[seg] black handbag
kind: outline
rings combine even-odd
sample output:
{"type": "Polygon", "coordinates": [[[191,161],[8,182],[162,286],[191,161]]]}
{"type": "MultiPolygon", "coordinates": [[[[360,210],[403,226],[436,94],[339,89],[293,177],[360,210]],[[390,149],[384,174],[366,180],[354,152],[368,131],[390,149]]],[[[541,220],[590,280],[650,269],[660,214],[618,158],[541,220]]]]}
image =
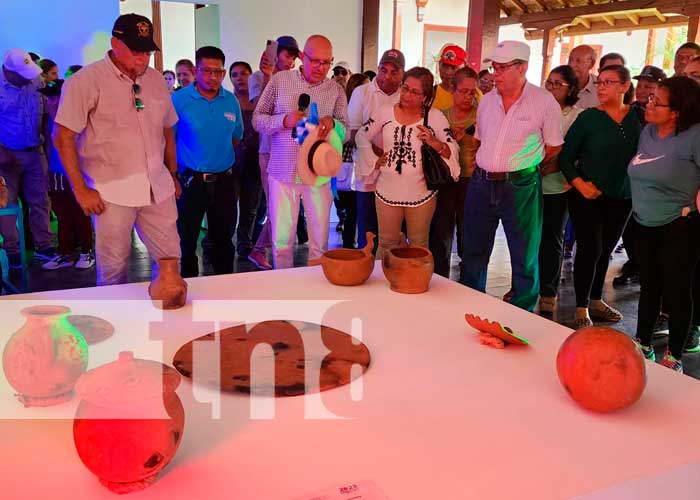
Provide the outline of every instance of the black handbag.
{"type": "MultiPolygon", "coordinates": [[[[428,190],[437,190],[452,185],[455,181],[451,174],[449,167],[443,157],[434,149],[424,142],[421,146],[422,161],[423,167],[423,172],[428,190]]],[[[427,107],[424,114],[424,126],[428,127],[428,115],[431,108],[427,107]]]]}

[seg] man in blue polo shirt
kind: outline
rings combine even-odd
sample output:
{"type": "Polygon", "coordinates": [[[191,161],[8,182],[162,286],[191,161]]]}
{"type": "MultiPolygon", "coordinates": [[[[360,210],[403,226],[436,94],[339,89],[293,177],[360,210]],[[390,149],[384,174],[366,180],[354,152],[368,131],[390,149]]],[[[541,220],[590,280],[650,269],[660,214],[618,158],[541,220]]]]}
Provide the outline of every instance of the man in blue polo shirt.
{"type": "Polygon", "coordinates": [[[234,248],[232,242],[237,216],[236,183],[233,168],[235,158],[234,147],[243,136],[243,123],[240,105],[234,94],[222,88],[222,82],[226,74],[224,53],[218,48],[206,45],[196,51],[195,83],[171,95],[179,119],[176,129],[177,158],[183,191],[178,203],[178,229],[182,249],[181,271],[182,277],[196,277],[199,273],[198,259],[196,253],[198,238],[203,218],[207,214],[208,236],[211,246],[211,261],[215,275],[233,273],[234,248]]]}

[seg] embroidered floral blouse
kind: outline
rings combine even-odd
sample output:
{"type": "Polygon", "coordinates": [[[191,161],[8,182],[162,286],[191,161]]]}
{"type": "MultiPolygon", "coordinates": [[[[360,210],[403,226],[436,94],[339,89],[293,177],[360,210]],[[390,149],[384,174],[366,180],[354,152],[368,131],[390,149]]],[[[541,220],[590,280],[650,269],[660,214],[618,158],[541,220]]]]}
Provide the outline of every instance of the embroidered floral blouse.
{"type": "MultiPolygon", "coordinates": [[[[360,175],[368,175],[374,171],[378,156],[372,151],[372,142],[384,145],[384,149],[388,154],[388,163],[380,169],[376,187],[376,196],[387,205],[412,207],[421,205],[431,200],[438,193],[427,188],[423,173],[421,147],[422,141],[416,138],[420,131],[417,126],[424,124],[422,119],[410,125],[403,125],[396,119],[393,106],[383,106],[358,130],[356,138],[358,149],[365,152],[360,156],[366,160],[355,167],[360,175]]],[[[460,172],[458,147],[452,136],[448,122],[443,113],[435,109],[430,109],[427,122],[438,140],[447,144],[451,152],[450,158],[445,160],[449,167],[453,177],[457,179],[460,172]]]]}

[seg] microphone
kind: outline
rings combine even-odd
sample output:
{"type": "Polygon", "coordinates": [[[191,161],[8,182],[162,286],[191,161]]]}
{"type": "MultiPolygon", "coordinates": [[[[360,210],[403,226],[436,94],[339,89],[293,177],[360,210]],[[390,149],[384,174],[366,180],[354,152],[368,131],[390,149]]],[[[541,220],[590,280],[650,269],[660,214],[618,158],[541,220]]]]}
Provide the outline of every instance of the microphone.
{"type": "MultiPolygon", "coordinates": [[[[310,95],[306,93],[302,93],[298,99],[298,112],[305,112],[309,106],[311,100],[310,95]]],[[[292,127],[292,138],[296,139],[297,137],[296,127],[292,127]]]]}

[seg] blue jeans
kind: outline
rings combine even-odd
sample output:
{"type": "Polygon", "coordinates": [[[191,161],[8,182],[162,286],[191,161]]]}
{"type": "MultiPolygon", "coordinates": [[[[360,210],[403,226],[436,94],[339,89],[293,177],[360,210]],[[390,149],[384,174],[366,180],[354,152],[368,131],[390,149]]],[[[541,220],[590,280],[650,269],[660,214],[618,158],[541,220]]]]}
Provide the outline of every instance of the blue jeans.
{"type": "Polygon", "coordinates": [[[461,283],[478,291],[485,292],[488,264],[493,249],[495,236],[499,221],[503,224],[511,259],[513,292],[512,304],[531,312],[537,304],[539,289],[539,276],[538,255],[542,232],[543,200],[540,175],[537,171],[514,181],[491,181],[486,179],[481,169],[476,169],[470,182],[464,210],[461,283]]]}
{"type": "MultiPolygon", "coordinates": [[[[357,220],[358,242],[357,248],[363,248],[367,245],[366,232],[373,232],[376,236],[378,233],[378,222],[376,210],[375,196],[375,192],[364,192],[356,191],[357,205],[357,220]]],[[[374,252],[376,253],[379,238],[375,238],[374,252]]]]}

